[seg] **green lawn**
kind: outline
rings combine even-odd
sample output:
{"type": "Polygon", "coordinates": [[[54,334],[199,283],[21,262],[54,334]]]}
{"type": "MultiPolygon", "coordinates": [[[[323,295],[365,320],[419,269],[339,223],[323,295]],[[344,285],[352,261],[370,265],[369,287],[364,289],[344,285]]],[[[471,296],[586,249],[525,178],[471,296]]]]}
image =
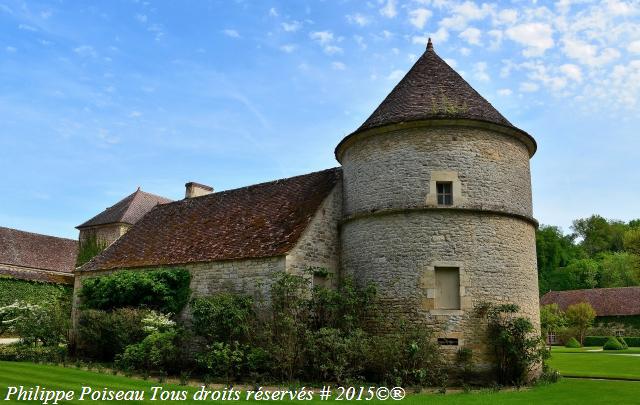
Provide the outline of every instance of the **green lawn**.
{"type": "MultiPolygon", "coordinates": [[[[534,402],[549,404],[609,404],[613,402],[617,404],[628,404],[637,403],[640,395],[640,382],[580,380],[565,379],[556,384],[541,386],[521,391],[460,393],[443,395],[433,394],[410,395],[401,402],[408,405],[429,404],[528,404],[534,402]]],[[[17,386],[34,387],[38,385],[51,389],[73,390],[79,392],[82,386],[90,386],[99,390],[106,388],[114,390],[145,390],[146,403],[162,403],[158,401],[149,401],[150,387],[160,385],[155,382],[138,380],[117,376],[55,366],[37,365],[30,363],[20,363],[0,362],[0,400],[4,400],[9,386],[17,386]]],[[[107,403],[113,404],[118,402],[76,401],[64,403],[92,404],[107,403]]],[[[173,385],[162,385],[165,390],[181,390],[186,388],[173,385]]],[[[320,403],[320,400],[302,402],[309,404],[320,403]]],[[[203,403],[192,401],[184,401],[183,403],[203,403]]],[[[195,388],[190,387],[188,392],[193,393],[195,388]]],[[[37,402],[20,402],[24,403],[39,403],[37,402]]],[[[394,403],[388,399],[387,403],[394,403]]]]}
{"type": "Polygon", "coordinates": [[[558,348],[553,348],[551,358],[549,364],[560,371],[565,376],[627,379],[640,380],[640,352],[637,348],[620,351],[588,352],[589,348],[574,349],[558,348]]]}
{"type": "Polygon", "coordinates": [[[602,347],[590,347],[572,348],[568,348],[560,346],[556,346],[552,347],[552,353],[579,353],[614,354],[640,354],[640,347],[631,347],[631,348],[619,351],[606,351],[602,350],[602,347]]]}

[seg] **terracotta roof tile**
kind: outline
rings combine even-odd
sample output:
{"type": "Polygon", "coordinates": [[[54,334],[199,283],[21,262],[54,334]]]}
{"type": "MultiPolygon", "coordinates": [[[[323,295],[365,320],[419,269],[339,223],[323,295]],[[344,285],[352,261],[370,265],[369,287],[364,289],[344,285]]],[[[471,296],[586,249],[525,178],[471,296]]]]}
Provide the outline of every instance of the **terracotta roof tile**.
{"type": "Polygon", "coordinates": [[[74,240],[50,236],[17,230],[9,228],[0,227],[0,264],[70,273],[74,271],[78,249],[78,242],[74,240]]]}
{"type": "Polygon", "coordinates": [[[404,77],[365,122],[360,127],[356,132],[375,127],[409,121],[431,119],[471,119],[485,121],[511,127],[514,126],[503,116],[484,98],[465,81],[461,76],[436,54],[431,44],[404,77]]]}
{"type": "Polygon", "coordinates": [[[94,226],[116,223],[121,223],[134,224],[140,220],[144,215],[157,205],[171,202],[172,200],[153,194],[144,192],[138,188],[138,190],[84,223],[75,227],[78,229],[94,226]]]}
{"type": "Polygon", "coordinates": [[[541,299],[541,305],[545,305],[553,303],[557,303],[562,310],[566,310],[568,306],[582,302],[587,302],[593,307],[598,316],[615,316],[640,315],[640,287],[623,287],[619,288],[607,288],[560,291],[552,291],[545,294],[541,299]]]}
{"type": "Polygon", "coordinates": [[[82,267],[82,271],[119,268],[128,268],[275,256],[285,254],[293,247],[322,202],[338,182],[342,171],[338,168],[309,174],[183,200],[156,206],[125,234],[101,254],[82,267]]]}

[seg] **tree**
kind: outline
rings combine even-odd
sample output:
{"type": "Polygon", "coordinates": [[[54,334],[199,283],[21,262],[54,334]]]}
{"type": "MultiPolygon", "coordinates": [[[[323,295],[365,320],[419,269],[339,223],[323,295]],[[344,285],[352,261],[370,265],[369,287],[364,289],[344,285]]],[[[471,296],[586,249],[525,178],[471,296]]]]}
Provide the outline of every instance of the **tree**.
{"type": "Polygon", "coordinates": [[[628,226],[624,222],[618,221],[608,221],[600,215],[594,215],[585,219],[578,219],[573,222],[572,228],[577,236],[582,238],[581,245],[590,257],[602,252],[611,251],[615,252],[623,250],[623,236],[628,226]]]}
{"type": "Polygon", "coordinates": [[[541,330],[543,336],[545,339],[549,332],[554,332],[565,326],[566,320],[564,312],[559,308],[558,304],[555,303],[542,306],[540,310],[540,314],[541,330]]]}
{"type": "MultiPolygon", "coordinates": [[[[640,226],[638,227],[632,227],[626,231],[623,237],[623,245],[626,252],[632,253],[636,255],[640,255],[640,226]]],[[[633,222],[631,220],[630,224],[633,222]]]]}
{"type": "Polygon", "coordinates": [[[620,252],[616,253],[603,253],[600,258],[601,263],[599,287],[605,288],[610,287],[623,287],[634,286],[640,284],[640,258],[636,255],[625,252],[620,252]]]}
{"type": "Polygon", "coordinates": [[[584,345],[584,337],[588,328],[592,325],[597,314],[590,304],[584,302],[571,305],[566,309],[566,316],[568,323],[579,331],[580,340],[580,344],[584,345]]]}
{"type": "Polygon", "coordinates": [[[559,268],[567,266],[572,261],[583,256],[583,251],[574,243],[575,235],[564,235],[558,227],[542,225],[536,232],[536,245],[540,293],[546,292],[552,289],[557,290],[553,285],[551,279],[553,278],[552,273],[559,268]]]}

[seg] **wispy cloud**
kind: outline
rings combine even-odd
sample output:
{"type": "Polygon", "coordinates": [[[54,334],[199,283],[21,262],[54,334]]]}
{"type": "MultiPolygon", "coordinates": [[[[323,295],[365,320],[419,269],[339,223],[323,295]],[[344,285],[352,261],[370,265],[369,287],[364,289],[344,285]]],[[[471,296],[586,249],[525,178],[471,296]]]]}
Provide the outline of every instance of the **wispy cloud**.
{"type": "Polygon", "coordinates": [[[225,29],[221,32],[228,37],[235,38],[240,38],[240,35],[238,31],[234,29],[225,29]]]}

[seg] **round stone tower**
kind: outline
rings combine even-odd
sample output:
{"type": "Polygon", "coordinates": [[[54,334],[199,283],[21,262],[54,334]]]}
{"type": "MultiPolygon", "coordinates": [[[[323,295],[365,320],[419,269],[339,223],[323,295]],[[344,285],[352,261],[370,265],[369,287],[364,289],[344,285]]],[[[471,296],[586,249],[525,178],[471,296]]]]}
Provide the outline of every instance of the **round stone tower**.
{"type": "Polygon", "coordinates": [[[353,276],[358,282],[375,284],[386,308],[410,321],[418,317],[434,325],[438,339],[445,349],[471,348],[477,361],[486,364],[489,360],[485,328],[476,308],[483,303],[514,303],[539,328],[539,310],[535,242],[536,222],[532,216],[532,205],[529,160],[536,150],[536,143],[530,135],[514,126],[436,54],[430,40],[426,51],[363,125],[340,142],[336,149],[336,157],[343,167],[344,215],[341,231],[343,272],[353,276]]]}

